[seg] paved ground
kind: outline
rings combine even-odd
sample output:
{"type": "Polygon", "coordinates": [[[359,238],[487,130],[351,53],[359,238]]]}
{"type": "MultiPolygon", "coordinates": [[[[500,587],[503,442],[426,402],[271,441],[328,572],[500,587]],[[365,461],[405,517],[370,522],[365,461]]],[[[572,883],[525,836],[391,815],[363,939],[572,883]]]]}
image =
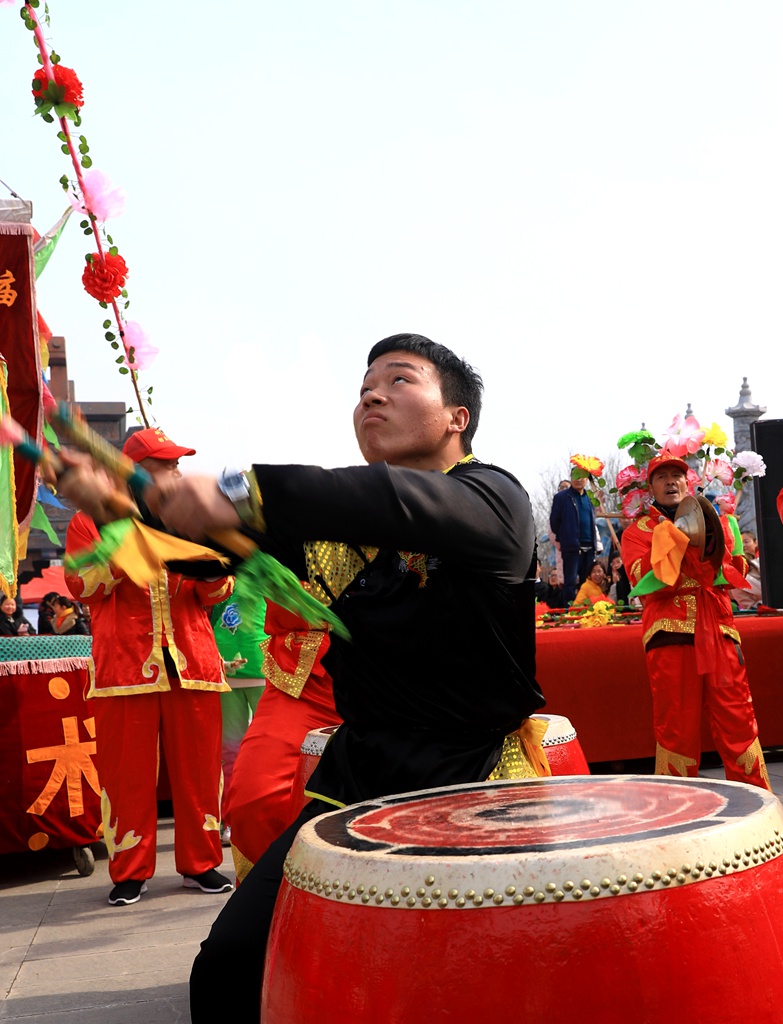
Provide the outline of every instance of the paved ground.
{"type": "MultiPolygon", "coordinates": [[[[0,1022],[13,1021],[35,1024],[168,1024],[188,1023],[187,981],[192,961],[227,895],[209,895],[181,887],[181,877],[174,871],[172,819],[159,821],[158,869],[140,903],[127,907],[109,907],[106,901],[110,886],[105,849],[97,844],[95,872],[89,877],[78,876],[70,850],[0,856],[0,1022]]],[[[774,790],[783,799],[783,760],[768,764],[774,790]]],[[[703,773],[706,777],[723,778],[722,768],[707,768],[703,773]]],[[[225,850],[224,872],[233,878],[230,852],[225,850]]],[[[227,1005],[227,1017],[230,1021],[230,999],[227,1005]]]]}
{"type": "MultiPolygon", "coordinates": [[[[105,848],[97,843],[95,873],[84,878],[78,874],[70,850],[2,856],[0,860],[0,1020],[39,1024],[169,1024],[188,1021],[187,980],[194,955],[229,894],[210,895],[182,887],[182,879],[174,870],[172,819],[159,821],[157,870],[140,902],[128,907],[110,907],[107,902],[110,885],[105,848]]],[[[225,850],[224,873],[233,878],[230,850],[225,850]]]]}

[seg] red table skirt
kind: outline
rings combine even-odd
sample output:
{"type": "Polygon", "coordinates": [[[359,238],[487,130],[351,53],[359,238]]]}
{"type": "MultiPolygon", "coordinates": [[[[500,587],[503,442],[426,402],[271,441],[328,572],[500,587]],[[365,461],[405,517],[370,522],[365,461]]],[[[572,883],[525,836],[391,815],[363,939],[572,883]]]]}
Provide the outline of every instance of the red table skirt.
{"type": "MultiPolygon", "coordinates": [[[[546,713],[568,716],[576,730],[588,762],[621,761],[655,756],[652,720],[652,703],[642,642],[642,625],[623,625],[581,629],[537,630],[537,677],[547,700],[546,713]]],[[[779,655],[783,644],[783,617],[737,617],[736,624],[741,636],[762,747],[783,746],[783,702],[780,695],[783,676],[779,655]]],[[[704,751],[714,751],[714,744],[706,721],[703,725],[702,746],[704,751]]]]}
{"type": "Polygon", "coordinates": [[[4,797],[0,806],[0,853],[86,845],[96,841],[100,820],[100,789],[95,762],[95,722],[91,707],[83,698],[87,685],[89,657],[38,658],[34,661],[15,659],[0,662],[0,789],[4,797]]]}

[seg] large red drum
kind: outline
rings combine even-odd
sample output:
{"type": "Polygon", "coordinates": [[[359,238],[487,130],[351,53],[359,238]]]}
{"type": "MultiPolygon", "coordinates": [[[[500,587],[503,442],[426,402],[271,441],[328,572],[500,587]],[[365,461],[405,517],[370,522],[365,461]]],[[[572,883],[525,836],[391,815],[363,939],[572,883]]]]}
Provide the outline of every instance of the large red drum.
{"type": "Polygon", "coordinates": [[[576,730],[567,717],[558,715],[534,714],[532,718],[547,722],[547,728],[542,743],[553,776],[590,774],[590,770],[578,739],[576,730]]]}
{"type": "Polygon", "coordinates": [[[305,788],[317,765],[330,738],[338,729],[340,725],[333,725],[310,730],[307,734],[300,748],[300,754],[291,792],[292,808],[292,820],[297,817],[307,801],[305,794],[305,788]]]}
{"type": "Polygon", "coordinates": [[[772,794],[743,784],[651,776],[573,776],[453,787],[391,797],[330,813],[303,826],[289,852],[268,946],[261,1019],[266,1024],[343,1024],[347,1021],[419,1024],[440,1020],[463,1024],[506,1019],[597,1024],[664,1024],[676,1019],[706,1024],[779,1024],[783,1016],[783,807],[772,794]]]}

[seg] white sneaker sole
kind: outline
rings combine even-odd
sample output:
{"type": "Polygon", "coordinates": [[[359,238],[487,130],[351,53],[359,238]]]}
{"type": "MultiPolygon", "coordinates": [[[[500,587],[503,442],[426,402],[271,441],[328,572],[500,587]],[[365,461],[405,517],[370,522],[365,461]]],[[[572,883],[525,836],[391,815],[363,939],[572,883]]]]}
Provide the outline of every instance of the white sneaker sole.
{"type": "Polygon", "coordinates": [[[232,890],[234,886],[229,883],[225,884],[218,888],[208,888],[200,884],[194,879],[187,876],[183,876],[183,887],[187,888],[198,889],[205,893],[214,894],[218,894],[232,890]]]}
{"type": "Polygon", "coordinates": [[[147,892],[147,887],[144,883],[139,893],[136,897],[128,898],[123,897],[115,900],[109,898],[108,903],[113,906],[122,905],[131,905],[139,902],[141,895],[147,892]]]}

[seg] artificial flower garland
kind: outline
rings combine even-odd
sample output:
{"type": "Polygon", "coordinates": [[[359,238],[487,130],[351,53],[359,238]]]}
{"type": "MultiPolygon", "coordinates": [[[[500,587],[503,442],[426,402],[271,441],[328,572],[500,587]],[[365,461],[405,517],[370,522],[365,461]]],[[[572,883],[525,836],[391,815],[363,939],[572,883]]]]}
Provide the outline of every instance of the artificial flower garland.
{"type": "MultiPolygon", "coordinates": [[[[36,11],[41,0],[30,0],[22,5],[21,16],[27,28],[34,33],[41,66],[33,74],[32,89],[37,114],[50,124],[57,117],[60,127],[58,134],[63,152],[70,156],[75,172],[79,195],[69,196],[70,202],[87,217],[80,223],[84,233],[94,237],[97,251],[86,255],[82,281],[85,291],[105,308],[113,308],[115,333],[111,319],[103,322],[105,337],[115,351],[123,349],[116,359],[120,374],[129,375],[136,395],[140,414],[145,426],[149,425],[138,380],[138,371],[149,365],[158,350],[150,345],[143,329],[135,321],[131,332],[117,301],[124,300],[123,312],[129,305],[126,283],[129,268],[105,228],[105,220],[122,212],[124,197],[120,190],[112,189],[105,175],[98,171],[89,172],[92,163],[86,137],[80,134],[77,145],[68,124],[81,125],[81,109],[84,103],[83,86],[75,71],[61,64],[59,55],[48,50],[36,11]],[[104,225],[103,232],[109,247],[105,247],[97,227],[98,221],[104,225]]],[[[59,181],[68,192],[71,184],[64,174],[59,181]]],[[[146,404],[152,404],[152,386],[145,391],[146,404]]],[[[45,8],[44,21],[49,24],[48,4],[45,8]]]]}

